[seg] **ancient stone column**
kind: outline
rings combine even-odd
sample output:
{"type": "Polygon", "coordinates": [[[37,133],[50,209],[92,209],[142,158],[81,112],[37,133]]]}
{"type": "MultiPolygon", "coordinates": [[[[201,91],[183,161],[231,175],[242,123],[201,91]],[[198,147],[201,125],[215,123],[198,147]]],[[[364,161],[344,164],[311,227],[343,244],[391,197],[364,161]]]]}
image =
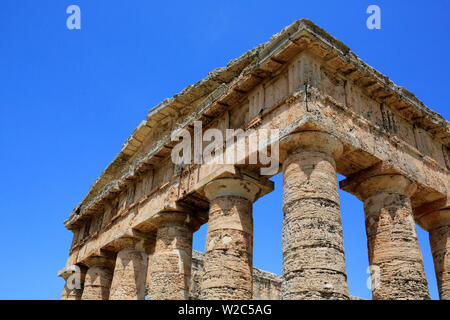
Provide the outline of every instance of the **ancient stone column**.
{"type": "Polygon", "coordinates": [[[173,211],[159,213],[156,241],[153,254],[150,260],[149,269],[148,300],[184,300],[189,298],[189,287],[191,271],[192,243],[193,232],[197,227],[196,222],[190,213],[184,212],[173,211]]]}
{"type": "Polygon", "coordinates": [[[280,141],[283,167],[283,210],[284,214],[283,229],[283,278],[282,297],[287,300],[302,299],[349,299],[340,209],[335,160],[342,152],[342,144],[333,136],[324,132],[314,131],[303,131],[288,136],[280,141]]]}
{"type": "Polygon", "coordinates": [[[203,274],[201,286],[201,299],[209,300],[214,299],[224,300],[237,299],[252,299],[253,283],[252,272],[253,228],[252,205],[261,190],[257,183],[245,180],[239,177],[228,177],[214,180],[205,185],[205,195],[210,201],[210,206],[203,269],[203,274]]]}
{"type": "Polygon", "coordinates": [[[429,239],[434,262],[435,270],[439,293],[440,300],[450,300],[450,208],[447,208],[430,213],[420,218],[422,227],[429,231],[429,239]]]}
{"type": "Polygon", "coordinates": [[[82,300],[108,300],[109,296],[111,283],[113,275],[114,264],[114,260],[109,257],[91,257],[87,263],[89,267],[86,276],[85,280],[85,284],[82,296],[82,300]]]}
{"type": "Polygon", "coordinates": [[[141,249],[136,249],[136,246],[139,245],[138,239],[129,238],[123,240],[120,250],[118,251],[114,270],[109,299],[112,300],[145,300],[145,284],[147,268],[147,254],[141,249]]]}
{"type": "Polygon", "coordinates": [[[64,268],[58,275],[62,277],[66,280],[61,299],[64,300],[80,300],[83,292],[84,284],[87,268],[83,266],[79,265],[74,265],[64,268]]]}
{"type": "Polygon", "coordinates": [[[144,250],[147,256],[146,262],[147,264],[147,268],[145,282],[145,295],[147,298],[150,285],[151,272],[150,268],[152,264],[152,258],[154,253],[156,242],[156,230],[152,235],[152,239],[151,244],[147,246],[145,250],[144,250]]]}
{"type": "Polygon", "coordinates": [[[410,197],[416,189],[415,184],[403,175],[397,174],[385,174],[381,172],[375,175],[367,175],[354,186],[354,190],[359,198],[364,201],[365,220],[372,281],[372,295],[374,300],[421,299],[429,299],[429,292],[421,253],[417,237],[415,223],[412,213],[410,197]]]}

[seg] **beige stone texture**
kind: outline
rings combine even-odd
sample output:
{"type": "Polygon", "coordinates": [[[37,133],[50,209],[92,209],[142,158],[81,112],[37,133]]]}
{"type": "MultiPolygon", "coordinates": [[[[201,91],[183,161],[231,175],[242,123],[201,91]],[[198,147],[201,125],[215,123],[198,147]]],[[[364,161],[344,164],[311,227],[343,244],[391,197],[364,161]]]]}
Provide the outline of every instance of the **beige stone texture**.
{"type": "Polygon", "coordinates": [[[159,223],[154,252],[150,259],[149,272],[149,282],[147,300],[181,300],[188,299],[189,295],[189,287],[191,272],[192,238],[194,227],[189,213],[183,212],[170,212],[165,215],[159,223]]]}
{"type": "Polygon", "coordinates": [[[64,287],[63,292],[61,296],[61,300],[81,300],[82,295],[84,286],[82,288],[78,289],[69,289],[66,284],[64,287]]]}
{"type": "MultiPolygon", "coordinates": [[[[197,164],[178,166],[171,161],[171,152],[177,143],[171,140],[171,135],[182,128],[194,132],[194,122],[201,121],[203,129],[217,129],[223,132],[227,129],[278,129],[283,170],[293,177],[286,182],[285,201],[296,198],[302,207],[286,206],[285,234],[292,231],[284,251],[286,274],[299,276],[285,286],[290,298],[308,297],[347,298],[343,252],[336,183],[336,172],[346,177],[348,182],[374,171],[376,165],[390,174],[401,175],[414,182],[416,192],[409,194],[409,207],[416,222],[421,226],[425,224],[424,215],[450,207],[450,126],[447,120],[427,107],[410,92],[365,63],[344,44],[308,20],[301,19],[288,26],[265,43],[245,53],[225,66],[210,72],[208,76],[154,107],[126,141],[118,154],[91,186],[88,193],[73,210],[63,225],[74,233],[66,265],[91,265],[89,261],[106,251],[118,254],[121,239],[132,237],[142,239],[160,235],[160,243],[164,232],[181,228],[164,225],[160,231],[160,221],[174,212],[181,212],[187,207],[196,209],[191,218],[197,221],[198,226],[208,221],[207,211],[218,207],[205,191],[211,181],[235,176],[248,182],[258,181],[262,164],[248,162],[257,149],[240,156],[243,163],[223,165],[197,164]],[[300,277],[303,266],[312,263],[328,271],[327,282],[321,281],[316,269],[308,269],[300,277]],[[320,248],[319,243],[333,245],[324,250],[308,249],[306,234],[312,238],[311,248],[320,248]],[[335,144],[324,135],[314,137],[314,132],[326,132],[340,142],[335,144]],[[302,142],[291,138],[304,131],[310,132],[302,142]],[[314,289],[300,293],[305,287],[314,289]],[[303,150],[296,155],[288,152],[303,150]]],[[[186,272],[154,272],[148,267],[146,283],[149,289],[154,290],[170,277],[173,284],[161,297],[187,297],[186,272]],[[154,275],[155,283],[150,282],[150,275],[154,275]]],[[[236,248],[236,252],[247,252],[251,243],[242,227],[231,230],[244,239],[236,248]]],[[[155,265],[170,256],[175,264],[180,259],[167,248],[158,253],[162,245],[157,245],[155,265]]],[[[442,262],[436,262],[441,288],[446,288],[446,257],[442,262]]],[[[445,230],[437,232],[428,228],[433,245],[438,247],[446,236],[445,230]]],[[[251,295],[251,285],[241,283],[238,297],[251,295]]],[[[271,186],[263,183],[263,187],[250,202],[271,191],[271,186]]],[[[344,183],[343,188],[361,198],[354,186],[344,183]]],[[[232,200],[243,213],[249,211],[242,201],[232,200]]],[[[248,275],[250,258],[244,257],[246,279],[253,279],[248,275]]],[[[233,221],[217,218],[220,228],[233,221]]],[[[226,198],[240,198],[232,194],[218,190],[226,198]]],[[[403,290],[407,296],[413,288],[407,285],[403,290]]],[[[419,281],[417,290],[421,291],[423,282],[419,281]]],[[[248,216],[244,219],[250,225],[248,216]]],[[[149,255],[150,266],[153,260],[149,255]]]]}
{"type": "Polygon", "coordinates": [[[147,254],[141,250],[137,250],[134,248],[122,248],[117,254],[114,272],[111,287],[109,299],[112,300],[145,300],[145,280],[147,273],[147,254]]]}
{"type": "Polygon", "coordinates": [[[373,266],[375,272],[372,276],[372,295],[374,300],[415,300],[430,299],[422,257],[417,237],[415,223],[412,213],[410,197],[416,188],[415,184],[407,178],[398,174],[381,174],[363,178],[355,187],[355,191],[364,202],[364,210],[370,266],[373,266]]]}
{"type": "Polygon", "coordinates": [[[444,225],[435,228],[431,230],[429,235],[430,243],[431,248],[433,256],[437,281],[438,285],[440,300],[450,300],[450,225],[444,225]]]}
{"type": "MultiPolygon", "coordinates": [[[[282,280],[281,276],[253,267],[253,289],[252,300],[281,300],[281,286],[282,280]]],[[[203,273],[203,268],[204,254],[193,250],[192,261],[191,283],[190,288],[190,300],[199,300],[203,273]]]]}
{"type": "Polygon", "coordinates": [[[206,187],[205,192],[210,202],[209,218],[207,232],[204,262],[204,269],[201,287],[201,299],[210,300],[252,299],[253,287],[252,279],[253,235],[253,228],[252,205],[256,195],[259,191],[258,185],[244,181],[238,178],[224,178],[211,181],[206,187]]]}
{"type": "Polygon", "coordinates": [[[282,300],[282,295],[281,291],[282,289],[282,277],[276,274],[269,272],[253,267],[253,300],[282,300]]]}
{"type": "Polygon", "coordinates": [[[441,300],[450,300],[450,209],[441,209],[427,214],[421,218],[422,225],[426,227],[429,232],[429,239],[434,262],[436,278],[438,286],[439,296],[441,300]]]}
{"type": "Polygon", "coordinates": [[[338,156],[342,151],[342,146],[336,138],[328,134],[321,132],[310,131],[297,133],[287,138],[283,145],[284,152],[283,161],[283,210],[284,214],[283,229],[283,299],[289,300],[304,299],[349,299],[339,201],[337,181],[334,157],[338,156]]]}
{"type": "Polygon", "coordinates": [[[112,261],[110,257],[106,258],[102,257],[92,258],[89,262],[89,267],[86,274],[84,288],[81,300],[108,300],[109,298],[111,284],[113,276],[114,261],[112,261]]]}

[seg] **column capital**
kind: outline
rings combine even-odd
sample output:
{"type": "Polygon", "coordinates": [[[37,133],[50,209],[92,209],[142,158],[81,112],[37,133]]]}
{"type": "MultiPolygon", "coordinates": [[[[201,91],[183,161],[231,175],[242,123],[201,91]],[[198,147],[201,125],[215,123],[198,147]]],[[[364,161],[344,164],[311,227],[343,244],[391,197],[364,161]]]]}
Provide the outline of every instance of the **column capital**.
{"type": "Polygon", "coordinates": [[[238,174],[231,176],[219,177],[207,183],[204,188],[205,195],[210,201],[218,197],[231,196],[244,198],[252,202],[254,202],[274,189],[274,183],[266,178],[257,176],[253,173],[240,170],[238,174]]]}
{"type": "Polygon", "coordinates": [[[153,218],[153,222],[157,228],[164,226],[173,225],[185,225],[189,228],[194,232],[199,229],[204,222],[204,217],[199,217],[194,211],[194,209],[187,208],[182,210],[162,211],[156,214],[153,218]]]}
{"type": "Polygon", "coordinates": [[[110,244],[109,242],[108,247],[117,252],[121,251],[123,249],[130,248],[134,249],[139,242],[143,241],[143,239],[138,239],[140,238],[134,237],[123,236],[113,240],[110,244]]]}
{"type": "Polygon", "coordinates": [[[151,247],[154,243],[155,239],[155,233],[145,233],[129,228],[121,233],[116,235],[116,237],[109,242],[103,249],[113,252],[118,252],[123,249],[129,248],[134,249],[144,250],[145,252],[149,251],[145,248],[151,247]]]}
{"type": "Polygon", "coordinates": [[[115,254],[114,252],[104,251],[106,252],[102,252],[98,255],[94,255],[90,256],[83,260],[83,263],[90,268],[94,266],[100,266],[105,267],[111,269],[113,269],[115,264],[115,254]]]}
{"type": "Polygon", "coordinates": [[[325,152],[333,156],[335,159],[341,155],[343,151],[343,145],[336,137],[328,133],[321,131],[316,131],[313,130],[309,131],[303,131],[292,133],[280,139],[280,162],[283,162],[291,154],[304,150],[325,152]]]}
{"type": "Polygon", "coordinates": [[[249,200],[253,202],[256,196],[260,191],[259,187],[255,184],[250,182],[242,181],[241,179],[228,177],[229,178],[222,178],[216,179],[208,183],[205,187],[205,195],[210,201],[216,198],[224,196],[236,196],[244,198],[249,200]]]}
{"type": "Polygon", "coordinates": [[[410,179],[393,168],[392,165],[384,163],[379,163],[369,168],[365,169],[350,176],[346,179],[340,182],[340,188],[355,195],[359,199],[363,201],[374,194],[385,192],[390,193],[404,194],[410,197],[416,190],[417,187],[415,182],[410,179]]]}

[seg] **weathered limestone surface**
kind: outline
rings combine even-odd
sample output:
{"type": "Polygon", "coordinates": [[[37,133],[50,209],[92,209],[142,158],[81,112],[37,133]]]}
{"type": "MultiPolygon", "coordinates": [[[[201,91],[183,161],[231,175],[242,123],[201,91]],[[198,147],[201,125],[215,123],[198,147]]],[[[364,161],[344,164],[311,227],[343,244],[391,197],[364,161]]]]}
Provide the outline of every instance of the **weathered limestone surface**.
{"type": "Polygon", "coordinates": [[[154,252],[150,260],[149,271],[149,286],[147,300],[154,300],[167,299],[174,300],[181,300],[188,299],[189,295],[189,286],[191,271],[192,237],[194,229],[193,222],[189,213],[183,212],[171,212],[163,215],[157,232],[156,241],[154,252]]]}
{"type": "Polygon", "coordinates": [[[196,251],[193,251],[192,254],[191,275],[190,284],[190,290],[189,299],[192,300],[200,300],[201,285],[203,274],[203,262],[204,254],[200,252],[196,251]]]}
{"type": "Polygon", "coordinates": [[[282,277],[276,274],[270,272],[264,271],[254,267],[253,270],[253,300],[282,300],[282,277]]]}
{"type": "MultiPolygon", "coordinates": [[[[253,289],[252,300],[281,300],[281,287],[282,277],[278,275],[253,267],[253,289]]],[[[193,250],[192,271],[191,273],[190,300],[196,300],[200,299],[200,289],[203,273],[203,266],[204,254],[193,250]]]]}
{"type": "Polygon", "coordinates": [[[212,200],[211,205],[205,251],[204,272],[202,283],[202,299],[252,299],[252,245],[253,232],[252,203],[248,200],[243,198],[227,196],[228,197],[219,197],[212,200]],[[233,229],[227,225],[225,219],[234,220],[235,224],[239,224],[238,229],[233,229]]]}
{"type": "Polygon", "coordinates": [[[113,280],[112,281],[109,299],[112,300],[145,300],[145,284],[147,269],[147,255],[141,250],[137,250],[134,248],[123,248],[118,252],[114,270],[113,280]]]}
{"type": "Polygon", "coordinates": [[[435,228],[430,231],[430,243],[432,250],[433,257],[435,266],[436,275],[439,291],[439,295],[441,300],[450,300],[450,225],[443,225],[435,228]]]}
{"type": "Polygon", "coordinates": [[[398,174],[381,174],[362,178],[354,186],[354,191],[364,202],[364,210],[369,256],[369,263],[372,268],[372,292],[374,300],[419,299],[429,299],[428,286],[421,253],[417,237],[414,219],[412,213],[410,197],[415,190],[416,186],[410,179],[398,174]]]}
{"type": "Polygon", "coordinates": [[[201,287],[201,299],[251,299],[253,291],[252,265],[253,249],[253,228],[252,205],[257,195],[260,191],[260,187],[255,183],[246,181],[240,178],[229,177],[214,180],[207,184],[205,189],[206,195],[210,201],[209,219],[207,231],[204,264],[204,270],[201,287]]]}
{"type": "Polygon", "coordinates": [[[283,169],[283,210],[284,214],[283,229],[283,299],[291,300],[296,299],[349,299],[339,201],[335,163],[334,158],[339,156],[342,152],[342,146],[336,138],[326,133],[312,131],[296,133],[287,138],[283,145],[284,152],[283,169]]]}
{"type": "MultiPolygon", "coordinates": [[[[170,154],[170,134],[175,128],[174,123],[182,122],[176,129],[189,126],[195,120],[200,120],[206,125],[235,128],[280,128],[283,134],[288,134],[301,124],[313,124],[325,131],[331,131],[345,143],[345,155],[337,163],[337,169],[340,174],[348,175],[368,167],[380,160],[390,161],[417,180],[421,192],[412,198],[414,206],[448,195],[450,182],[448,171],[450,164],[450,132],[448,122],[427,108],[410,93],[396,86],[387,78],[365,64],[344,45],[305,19],[296,22],[275,36],[267,43],[233,61],[229,66],[212,73],[204,80],[180,93],[177,97],[164,102],[151,112],[148,120],[138,127],[119,155],[95,183],[87,196],[74,211],[65,224],[77,235],[69,261],[75,264],[78,252],[90,242],[95,241],[92,247],[102,247],[111,236],[95,239],[95,228],[86,232],[82,229],[94,212],[103,217],[102,228],[107,228],[109,221],[116,225],[131,212],[130,206],[138,211],[132,227],[151,216],[149,210],[155,214],[162,209],[171,183],[177,189],[174,201],[189,194],[192,189],[186,191],[185,186],[191,186],[198,181],[180,183],[176,176],[172,178],[174,167],[160,160],[170,154]],[[135,202],[148,202],[147,211],[136,207],[135,202]],[[217,78],[224,79],[223,85],[218,87],[217,78]],[[118,198],[118,206],[111,199],[118,198]],[[248,74],[258,74],[256,79],[248,74]],[[120,214],[122,208],[130,208],[120,214]],[[248,92],[248,100],[243,92],[248,92]],[[136,181],[131,184],[124,181],[136,181]]],[[[199,176],[193,173],[189,179],[199,176]]]]}
{"type": "Polygon", "coordinates": [[[429,239],[434,262],[435,270],[439,292],[440,300],[450,300],[450,209],[442,209],[444,210],[435,211],[426,215],[421,218],[421,225],[425,227],[429,232],[429,239]]]}
{"type": "Polygon", "coordinates": [[[113,276],[113,268],[114,262],[109,258],[97,257],[99,258],[91,258],[90,263],[85,279],[85,283],[83,292],[82,296],[82,300],[108,300],[109,298],[111,284],[113,276]]]}
{"type": "MultiPolygon", "coordinates": [[[[212,224],[217,228],[208,235],[214,247],[226,246],[229,234],[242,240],[233,248],[228,246],[225,254],[232,263],[237,263],[240,276],[230,282],[238,297],[249,297],[254,289],[243,279],[251,280],[251,216],[248,203],[240,199],[245,197],[224,194],[215,200],[207,195],[207,187],[211,181],[233,176],[251,180],[260,173],[261,164],[215,165],[194,164],[182,167],[172,163],[170,154],[177,142],[171,141],[171,134],[181,129],[193,131],[195,121],[201,121],[204,129],[214,128],[224,133],[228,129],[279,129],[284,160],[282,169],[285,175],[284,275],[291,280],[284,285],[286,298],[311,297],[348,298],[336,182],[336,173],[349,177],[364,175],[368,169],[378,165],[390,167],[389,174],[401,175],[415,183],[416,191],[408,195],[409,200],[402,204],[404,193],[393,190],[397,198],[379,197],[378,201],[400,205],[399,212],[412,211],[410,215],[421,227],[426,224],[424,217],[431,213],[450,208],[450,126],[448,121],[428,108],[411,93],[366,64],[345,45],[305,18],[285,28],[268,41],[211,73],[205,78],[155,107],[127,140],[117,156],[93,184],[88,193],[64,223],[74,236],[66,265],[92,265],[90,261],[105,251],[118,255],[120,239],[158,237],[159,244],[149,259],[146,283],[154,298],[187,298],[190,268],[187,261],[182,263],[186,268],[161,270],[165,260],[180,261],[177,245],[170,251],[171,242],[179,238],[189,243],[187,227],[177,222],[175,227],[160,223],[164,216],[183,211],[187,207],[196,209],[191,218],[197,221],[197,227],[208,220],[207,212],[212,208],[212,224]],[[335,153],[331,152],[327,141],[319,139],[324,145],[289,148],[289,139],[302,131],[326,132],[339,142],[335,153]],[[162,287],[163,281],[174,283],[170,290],[162,287]],[[234,220],[242,224],[237,228],[226,226],[234,220]],[[233,212],[229,222],[222,212],[233,212]],[[235,260],[238,253],[244,254],[243,259],[235,260]],[[169,230],[178,230],[178,235],[169,234],[169,230]],[[307,235],[311,237],[311,245],[307,244],[307,235]],[[320,275],[318,270],[325,270],[325,275],[320,275]],[[308,288],[303,294],[299,288],[308,288]],[[305,269],[305,265],[317,266],[305,269]]],[[[447,257],[448,247],[448,233],[444,227],[425,228],[430,234],[441,297],[447,297],[448,279],[447,257]]],[[[217,281],[215,271],[219,249],[206,250],[207,269],[205,286],[210,286],[211,297],[227,287],[217,281]]],[[[406,284],[404,293],[392,297],[425,297],[421,275],[417,279],[417,290],[406,284]]],[[[83,295],[101,297],[107,285],[93,286],[93,277],[86,276],[87,287],[83,295]]],[[[393,218],[392,235],[399,227],[409,240],[415,238],[401,217],[398,222],[393,218]]],[[[394,236],[391,245],[399,256],[406,255],[394,236]]],[[[360,191],[350,187],[345,189],[355,194],[360,191]]],[[[414,262],[421,263],[416,251],[414,262]]],[[[258,197],[272,190],[266,188],[258,197]]],[[[94,268],[90,274],[102,273],[94,268]]],[[[64,291],[65,296],[78,295],[64,291]]],[[[122,263],[119,256],[118,271],[122,263]]]]}

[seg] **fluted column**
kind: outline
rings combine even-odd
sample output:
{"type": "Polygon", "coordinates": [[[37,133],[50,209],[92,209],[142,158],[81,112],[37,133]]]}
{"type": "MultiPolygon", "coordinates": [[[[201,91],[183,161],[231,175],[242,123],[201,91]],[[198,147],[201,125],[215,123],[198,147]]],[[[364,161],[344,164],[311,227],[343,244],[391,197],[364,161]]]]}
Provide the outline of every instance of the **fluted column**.
{"type": "Polygon", "coordinates": [[[136,249],[136,246],[139,245],[138,239],[129,238],[123,240],[117,255],[111,287],[109,299],[112,300],[144,300],[145,296],[145,281],[147,269],[147,256],[142,249],[136,249]]]}
{"type": "Polygon", "coordinates": [[[246,180],[241,177],[227,177],[217,179],[210,182],[205,186],[205,195],[210,201],[210,207],[205,250],[201,288],[201,299],[218,299],[222,300],[239,299],[252,299],[253,286],[252,267],[253,239],[253,226],[252,207],[253,203],[261,193],[262,189],[266,190],[273,189],[270,180],[264,187],[255,180],[246,180]]]}
{"type": "Polygon", "coordinates": [[[342,145],[336,138],[329,134],[317,131],[304,131],[288,136],[280,141],[283,166],[283,210],[284,214],[283,229],[283,273],[282,298],[287,300],[304,299],[349,299],[340,209],[335,160],[342,152],[342,145]]]}
{"type": "MultiPolygon", "coordinates": [[[[359,177],[354,178],[353,192],[364,202],[364,209],[370,267],[372,278],[372,296],[374,300],[421,299],[430,299],[422,256],[419,245],[411,205],[410,197],[414,192],[416,188],[415,184],[406,177],[400,174],[391,172],[385,173],[382,170],[374,174],[366,173],[359,177]]],[[[352,178],[349,178],[348,184],[352,184],[352,178]]]]}
{"type": "Polygon", "coordinates": [[[87,271],[85,280],[85,284],[82,296],[82,300],[108,300],[109,296],[111,283],[113,275],[114,264],[114,260],[110,257],[94,257],[89,259],[87,263],[89,267],[87,271]]]}
{"type": "Polygon", "coordinates": [[[450,208],[438,210],[428,214],[420,218],[422,227],[423,225],[429,232],[429,239],[434,262],[435,271],[440,299],[443,300],[450,300],[450,208]]]}
{"type": "Polygon", "coordinates": [[[189,287],[191,271],[192,247],[192,242],[193,232],[199,227],[191,214],[187,212],[162,212],[159,219],[154,252],[150,260],[149,271],[148,300],[184,300],[189,298],[189,287]]]}
{"type": "Polygon", "coordinates": [[[79,265],[74,265],[64,268],[59,274],[59,276],[63,277],[65,281],[65,284],[61,298],[61,300],[81,300],[82,295],[84,287],[84,284],[86,273],[87,268],[83,266],[79,265]]]}

